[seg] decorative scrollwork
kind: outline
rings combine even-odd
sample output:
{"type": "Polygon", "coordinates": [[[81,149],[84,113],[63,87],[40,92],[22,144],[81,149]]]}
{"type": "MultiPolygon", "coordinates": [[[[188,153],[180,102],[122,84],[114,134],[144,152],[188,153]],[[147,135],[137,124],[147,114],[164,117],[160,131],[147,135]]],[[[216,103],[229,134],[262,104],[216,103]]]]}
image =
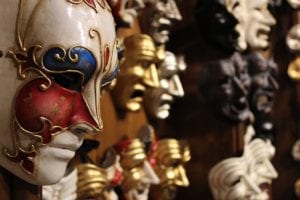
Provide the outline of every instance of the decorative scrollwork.
{"type": "Polygon", "coordinates": [[[97,12],[98,12],[97,8],[97,4],[102,8],[108,10],[110,13],[111,11],[111,9],[106,0],[68,0],[68,2],[75,4],[80,4],[84,2],[87,5],[92,8],[97,12]]]}

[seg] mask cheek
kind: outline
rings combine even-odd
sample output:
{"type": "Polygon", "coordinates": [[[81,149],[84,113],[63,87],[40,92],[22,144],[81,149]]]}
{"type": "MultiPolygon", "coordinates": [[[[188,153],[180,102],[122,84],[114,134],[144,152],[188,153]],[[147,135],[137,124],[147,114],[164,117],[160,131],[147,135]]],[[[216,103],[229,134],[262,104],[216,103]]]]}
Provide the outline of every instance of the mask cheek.
{"type": "Polygon", "coordinates": [[[17,96],[15,102],[15,121],[20,129],[30,135],[40,135],[43,139],[43,143],[48,143],[51,139],[51,134],[56,132],[68,126],[73,108],[73,99],[71,94],[67,92],[62,88],[55,84],[54,84],[48,89],[44,91],[39,88],[41,84],[45,83],[45,80],[41,79],[35,79],[22,87],[17,96]]]}

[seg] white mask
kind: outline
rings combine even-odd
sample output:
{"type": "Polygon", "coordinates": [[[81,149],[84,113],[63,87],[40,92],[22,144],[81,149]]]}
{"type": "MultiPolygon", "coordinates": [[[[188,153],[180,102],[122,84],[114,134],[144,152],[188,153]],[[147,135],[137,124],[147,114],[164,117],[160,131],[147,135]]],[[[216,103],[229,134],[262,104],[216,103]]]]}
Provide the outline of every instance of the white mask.
{"type": "Polygon", "coordinates": [[[245,140],[246,144],[244,148],[244,154],[240,157],[234,157],[226,159],[220,162],[211,169],[209,173],[209,183],[215,199],[233,200],[265,200],[269,199],[268,193],[261,188],[261,187],[271,183],[272,179],[277,178],[277,173],[272,165],[270,161],[275,152],[275,148],[271,144],[269,140],[267,141],[257,138],[251,141],[250,142],[254,132],[253,127],[248,127],[247,133],[245,136],[245,140]]]}
{"type": "Polygon", "coordinates": [[[240,50],[246,50],[248,45],[253,49],[263,49],[269,47],[269,37],[268,35],[271,30],[271,26],[275,25],[276,22],[274,18],[271,14],[268,9],[268,0],[227,0],[226,4],[228,11],[232,13],[236,17],[239,22],[236,28],[237,31],[240,35],[238,41],[238,45],[240,50]]]}
{"type": "Polygon", "coordinates": [[[101,85],[107,84],[116,71],[117,55],[114,23],[109,7],[105,1],[76,1],[70,0],[66,1],[56,0],[49,1],[35,0],[28,1],[20,0],[7,1],[1,0],[6,6],[0,8],[1,13],[0,28],[7,31],[2,32],[0,46],[4,56],[0,58],[0,63],[2,67],[0,71],[3,77],[0,82],[2,93],[0,97],[1,106],[0,110],[1,114],[0,121],[1,134],[0,149],[3,153],[0,157],[0,165],[17,176],[32,184],[44,185],[57,183],[63,176],[68,163],[83,141],[83,133],[92,133],[102,129],[102,122],[100,114],[100,103],[101,85]]]}

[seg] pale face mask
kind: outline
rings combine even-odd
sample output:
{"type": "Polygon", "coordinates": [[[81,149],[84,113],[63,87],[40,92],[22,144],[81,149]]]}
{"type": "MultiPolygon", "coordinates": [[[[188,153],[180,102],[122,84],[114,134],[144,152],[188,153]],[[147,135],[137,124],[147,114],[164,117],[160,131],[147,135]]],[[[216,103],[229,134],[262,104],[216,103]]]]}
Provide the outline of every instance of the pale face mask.
{"type": "Polygon", "coordinates": [[[109,7],[105,1],[63,1],[59,0],[45,1],[32,0],[34,1],[17,0],[4,3],[8,6],[0,8],[2,16],[0,23],[1,30],[7,30],[1,33],[1,37],[6,39],[1,40],[0,45],[4,56],[0,58],[0,63],[2,67],[0,71],[3,76],[1,80],[2,93],[0,97],[1,107],[0,127],[2,135],[0,145],[2,156],[0,156],[0,165],[27,182],[34,184],[53,184],[62,178],[68,163],[82,143],[83,139],[83,133],[90,133],[102,130],[102,122],[100,114],[100,100],[101,88],[108,83],[117,72],[117,58],[114,22],[109,7]]]}
{"type": "Polygon", "coordinates": [[[248,43],[250,48],[255,49],[263,49],[268,47],[269,45],[269,34],[271,30],[271,27],[276,24],[275,18],[272,15],[268,9],[268,0],[249,0],[246,2],[248,15],[246,30],[245,28],[246,35],[246,39],[248,43]]]}
{"type": "Polygon", "coordinates": [[[275,25],[276,22],[274,18],[271,14],[268,9],[268,0],[227,0],[226,3],[228,10],[236,17],[239,22],[236,27],[236,29],[239,34],[238,44],[240,50],[246,50],[248,46],[253,49],[263,49],[269,47],[269,34],[271,30],[271,26],[275,25]]]}
{"type": "Polygon", "coordinates": [[[159,65],[158,70],[159,79],[160,83],[160,87],[155,89],[147,90],[145,94],[145,108],[148,114],[152,117],[160,119],[166,119],[169,115],[169,111],[171,108],[171,104],[176,97],[184,97],[184,91],[178,73],[184,71],[186,68],[186,64],[183,57],[177,57],[171,52],[168,51],[164,54],[166,55],[164,61],[159,65]]]}
{"type": "Polygon", "coordinates": [[[150,35],[157,44],[162,44],[166,43],[169,39],[169,31],[174,22],[179,21],[183,18],[182,17],[174,0],[145,0],[146,7],[143,10],[141,14],[141,25],[142,31],[150,35]]]}
{"type": "MultiPolygon", "coordinates": [[[[257,138],[249,142],[249,140],[253,135],[249,139],[245,139],[246,143],[242,157],[234,157],[226,159],[220,162],[211,169],[209,173],[209,182],[214,198],[228,200],[236,199],[241,200],[254,200],[256,199],[265,200],[269,199],[268,192],[266,191],[267,187],[266,186],[271,183],[272,179],[277,178],[277,173],[272,165],[270,161],[273,158],[275,151],[269,140],[267,141],[257,138]]],[[[249,134],[255,133],[252,127],[248,127],[247,133],[245,138],[249,137],[249,134]]]]}

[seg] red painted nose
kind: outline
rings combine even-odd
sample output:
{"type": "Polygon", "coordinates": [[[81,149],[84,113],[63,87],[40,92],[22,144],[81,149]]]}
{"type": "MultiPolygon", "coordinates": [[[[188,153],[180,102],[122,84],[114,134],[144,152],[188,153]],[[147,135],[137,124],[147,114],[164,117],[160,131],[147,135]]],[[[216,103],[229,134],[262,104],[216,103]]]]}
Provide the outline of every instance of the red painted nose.
{"type": "Polygon", "coordinates": [[[97,125],[91,116],[81,94],[81,93],[74,91],[66,89],[53,82],[50,88],[45,91],[41,90],[39,85],[48,83],[43,79],[35,79],[24,86],[19,92],[16,98],[15,107],[15,116],[17,120],[21,127],[28,131],[32,132],[36,132],[40,131],[45,128],[43,123],[40,119],[41,117],[45,118],[51,122],[53,126],[58,126],[62,128],[66,128],[79,123],[84,123],[88,124],[94,128],[97,128],[97,125]]]}

